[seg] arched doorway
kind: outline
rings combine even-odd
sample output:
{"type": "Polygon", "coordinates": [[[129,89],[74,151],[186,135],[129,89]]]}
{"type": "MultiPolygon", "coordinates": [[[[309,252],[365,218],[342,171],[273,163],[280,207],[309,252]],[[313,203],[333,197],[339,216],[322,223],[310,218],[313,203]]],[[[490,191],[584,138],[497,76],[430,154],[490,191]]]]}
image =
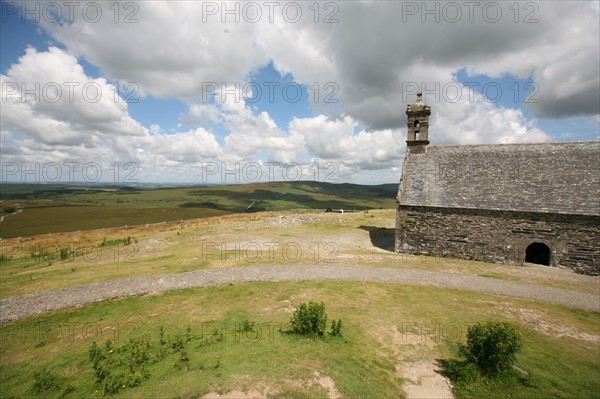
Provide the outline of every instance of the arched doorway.
{"type": "Polygon", "coordinates": [[[550,248],[546,245],[542,243],[536,242],[529,245],[526,250],[526,255],[525,262],[526,262],[550,266],[550,248]]]}

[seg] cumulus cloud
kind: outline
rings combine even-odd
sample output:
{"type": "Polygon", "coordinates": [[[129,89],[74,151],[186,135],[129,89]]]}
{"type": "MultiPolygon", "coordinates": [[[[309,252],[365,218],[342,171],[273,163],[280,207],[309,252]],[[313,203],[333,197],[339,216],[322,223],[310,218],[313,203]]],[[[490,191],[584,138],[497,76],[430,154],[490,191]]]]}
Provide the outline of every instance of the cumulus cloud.
{"type": "MultiPolygon", "coordinates": [[[[271,23],[265,5],[256,2],[263,13],[256,23],[249,22],[250,15],[242,3],[230,3],[229,8],[239,7],[237,13],[224,13],[225,3],[195,2],[146,2],[138,4],[137,23],[116,23],[109,17],[91,25],[80,17],[70,24],[44,24],[50,34],[77,55],[82,55],[114,80],[137,81],[144,92],[161,97],[198,98],[209,83],[244,82],[250,72],[272,61],[281,73],[292,73],[298,82],[307,84],[336,82],[346,112],[371,128],[392,128],[400,126],[403,120],[398,110],[405,82],[452,82],[452,73],[461,68],[495,77],[510,74],[520,77],[532,76],[540,88],[543,101],[531,106],[536,115],[543,117],[588,114],[596,114],[599,107],[598,61],[599,11],[594,2],[477,3],[469,6],[457,2],[458,7],[449,7],[441,1],[427,5],[421,2],[343,2],[316,15],[314,6],[302,3],[302,18],[293,22],[283,16],[284,1],[274,10],[271,23]],[[217,7],[214,15],[207,12],[207,3],[217,7]],[[327,17],[338,22],[323,23],[327,17]]],[[[106,3],[103,15],[112,15],[106,3]]]]}
{"type": "Polygon", "coordinates": [[[526,120],[522,111],[518,109],[497,107],[484,99],[482,95],[473,94],[474,102],[465,98],[455,103],[439,103],[432,111],[432,126],[436,129],[433,133],[436,141],[446,144],[499,144],[521,142],[542,142],[550,140],[550,136],[535,126],[535,124],[526,120]]]}
{"type": "MultiPolygon", "coordinates": [[[[234,95],[221,96],[218,91],[210,104],[189,104],[187,115],[182,116],[181,121],[187,124],[200,124],[210,121],[222,126],[228,133],[223,140],[224,144],[222,158],[232,162],[243,161],[254,161],[259,159],[271,162],[280,162],[285,163],[301,161],[307,156],[302,135],[293,132],[287,133],[278,126],[267,112],[263,111],[256,114],[246,103],[239,88],[238,93],[234,95]]],[[[236,87],[223,87],[229,94],[236,91],[236,87]]]]}
{"type": "Polygon", "coordinates": [[[381,169],[391,167],[400,160],[400,153],[405,135],[399,130],[361,131],[357,134],[353,133],[358,124],[350,117],[346,116],[341,119],[333,120],[321,115],[311,118],[293,119],[290,124],[290,132],[303,136],[309,151],[317,159],[324,161],[333,161],[346,167],[357,167],[363,169],[381,169]]]}
{"type": "MultiPolygon", "coordinates": [[[[301,2],[301,17],[296,21],[284,16],[285,1],[270,11],[264,3],[258,2],[262,15],[253,22],[254,11],[243,2],[135,2],[133,9],[122,10],[116,23],[112,3],[96,2],[105,17],[91,24],[80,11],[67,23],[40,22],[51,37],[65,46],[65,50],[52,47],[44,53],[31,49],[2,76],[3,99],[11,82],[22,83],[73,82],[98,85],[106,95],[96,102],[85,101],[82,93],[71,102],[62,97],[58,102],[10,99],[3,107],[2,130],[3,148],[32,157],[38,151],[54,158],[67,155],[128,158],[147,163],[149,170],[163,164],[178,172],[205,160],[296,162],[311,160],[335,162],[350,179],[360,175],[369,180],[373,170],[398,171],[405,150],[405,103],[415,99],[406,92],[416,84],[434,88],[436,83],[458,85],[457,70],[499,78],[510,75],[535,81],[538,103],[525,104],[535,118],[563,118],[583,115],[597,118],[600,101],[599,8],[596,2],[475,2],[472,9],[463,2],[399,2],[338,2],[312,4],[301,2]],[[291,73],[295,81],[312,88],[315,83],[321,88],[319,99],[309,90],[314,116],[292,119],[288,126],[278,126],[267,112],[256,112],[241,99],[234,101],[227,95],[224,101],[207,100],[207,90],[245,83],[257,70],[271,63],[281,74],[291,73]],[[188,109],[179,121],[193,129],[166,134],[158,125],[144,127],[129,115],[127,103],[112,91],[107,81],[136,82],[142,95],[179,99],[188,109]],[[98,67],[105,79],[86,76],[76,56],[98,67]],[[333,82],[338,105],[324,105],[324,85],[333,82]],[[211,125],[219,125],[226,133],[215,135],[211,125]],[[123,21],[132,10],[135,21],[123,21]],[[223,13],[223,6],[234,12],[223,13]]],[[[517,108],[506,108],[484,101],[480,94],[453,103],[426,96],[433,109],[429,138],[436,144],[457,143],[463,144],[543,141],[551,139],[517,108]]]]}
{"type": "Polygon", "coordinates": [[[144,129],[139,123],[129,116],[126,103],[103,78],[94,79],[86,75],[75,57],[55,47],[51,47],[47,52],[39,52],[32,48],[28,48],[17,64],[12,65],[5,74],[1,75],[1,94],[3,105],[2,129],[19,131],[28,137],[46,144],[81,146],[93,146],[103,139],[112,135],[137,136],[144,134],[144,129]]]}
{"type": "Polygon", "coordinates": [[[207,159],[219,158],[221,149],[214,135],[202,128],[173,134],[164,133],[158,125],[152,125],[149,131],[129,115],[127,104],[103,78],[94,79],[86,75],[75,57],[56,47],[51,47],[47,52],[39,52],[32,48],[28,48],[25,55],[4,74],[0,76],[2,91],[2,154],[4,162],[24,162],[31,165],[53,162],[74,162],[82,166],[91,161],[102,163],[107,170],[114,162],[134,162],[156,168],[164,167],[165,178],[169,173],[169,167],[176,165],[183,167],[207,159]]]}
{"type": "Polygon", "coordinates": [[[404,102],[406,84],[419,83],[433,88],[438,81],[442,85],[453,82],[453,74],[464,67],[470,74],[482,74],[497,78],[509,74],[522,78],[532,76],[538,88],[540,101],[530,107],[537,117],[597,114],[600,107],[600,85],[598,81],[599,18],[598,9],[590,2],[547,2],[527,3],[495,3],[503,17],[493,23],[491,7],[485,13],[483,3],[477,3],[471,23],[465,7],[461,7],[463,16],[455,23],[449,22],[450,17],[443,12],[444,2],[425,3],[419,2],[365,2],[356,4],[344,3],[340,8],[340,23],[331,27],[320,25],[312,27],[321,33],[320,43],[325,43],[329,61],[335,65],[334,72],[329,78],[337,80],[340,87],[340,95],[348,113],[368,126],[375,128],[390,128],[401,126],[405,120],[396,107],[404,102]],[[417,7],[414,15],[406,11],[407,3],[417,7]],[[437,8],[438,12],[426,13],[437,8]]]}
{"type": "Polygon", "coordinates": [[[72,23],[58,24],[42,20],[43,25],[54,38],[65,44],[73,54],[84,57],[91,63],[100,67],[105,74],[118,81],[134,82],[140,86],[142,92],[160,97],[191,98],[201,98],[207,84],[241,81],[249,71],[269,62],[264,47],[257,43],[258,25],[247,23],[237,23],[230,17],[226,23],[222,23],[219,15],[203,20],[205,2],[160,1],[131,3],[136,7],[122,12],[115,24],[113,3],[95,2],[104,17],[91,24],[84,13],[76,13],[72,23]],[[126,23],[124,14],[132,15],[130,23],[126,23]]]}
{"type": "Polygon", "coordinates": [[[539,11],[536,15],[537,22],[529,24],[527,35],[523,35],[520,40],[513,38],[515,42],[513,47],[500,52],[497,56],[479,60],[466,68],[471,72],[497,77],[507,73],[522,77],[532,76],[537,88],[536,96],[540,101],[527,104],[536,116],[546,118],[555,118],[586,115],[598,115],[600,107],[600,41],[600,26],[598,22],[600,17],[598,2],[545,2],[536,4],[535,11],[539,6],[539,11]]]}

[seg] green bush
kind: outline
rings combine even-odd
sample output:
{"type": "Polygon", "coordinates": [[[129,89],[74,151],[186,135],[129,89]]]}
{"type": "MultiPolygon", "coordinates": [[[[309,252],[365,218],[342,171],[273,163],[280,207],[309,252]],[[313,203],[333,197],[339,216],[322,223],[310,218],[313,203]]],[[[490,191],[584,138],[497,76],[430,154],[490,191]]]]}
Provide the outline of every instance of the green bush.
{"type": "Polygon", "coordinates": [[[254,331],[255,327],[255,323],[248,320],[243,320],[240,327],[241,331],[248,332],[254,331]]]}
{"type": "Polygon", "coordinates": [[[478,366],[482,373],[488,375],[497,375],[510,369],[516,360],[516,353],[522,348],[522,340],[520,332],[515,329],[510,323],[502,322],[488,322],[484,324],[479,323],[468,328],[467,333],[467,344],[461,346],[460,351],[462,355],[466,357],[467,361],[478,366]]]}
{"type": "Polygon", "coordinates": [[[333,320],[332,322],[331,329],[331,333],[329,333],[333,336],[340,336],[344,335],[342,333],[343,326],[342,325],[342,321],[341,319],[337,321],[333,320]]]}
{"type": "Polygon", "coordinates": [[[150,346],[149,342],[144,340],[130,339],[129,341],[121,345],[116,346],[108,339],[103,347],[98,346],[94,341],[88,353],[91,362],[96,382],[101,384],[103,396],[117,394],[122,388],[138,386],[145,379],[149,377],[146,367],[150,360],[148,353],[150,346]]]}
{"type": "Polygon", "coordinates": [[[307,335],[312,334],[318,336],[322,336],[324,335],[327,323],[327,316],[325,312],[325,307],[324,303],[318,303],[311,301],[307,304],[305,303],[301,303],[292,316],[290,321],[291,325],[291,332],[300,335],[307,335]]]}
{"type": "Polygon", "coordinates": [[[469,384],[477,381],[480,377],[480,372],[478,367],[474,364],[464,360],[450,359],[440,361],[445,374],[453,383],[460,383],[469,384]]]}
{"type": "Polygon", "coordinates": [[[44,368],[40,371],[34,373],[33,378],[33,390],[34,394],[38,394],[49,390],[57,386],[56,377],[48,370],[44,368]]]}

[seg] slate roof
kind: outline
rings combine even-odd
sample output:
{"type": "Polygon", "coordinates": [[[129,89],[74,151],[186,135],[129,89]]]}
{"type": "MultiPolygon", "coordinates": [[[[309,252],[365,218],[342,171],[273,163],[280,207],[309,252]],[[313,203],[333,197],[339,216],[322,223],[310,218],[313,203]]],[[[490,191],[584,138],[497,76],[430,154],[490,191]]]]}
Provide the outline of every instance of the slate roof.
{"type": "Polygon", "coordinates": [[[600,141],[581,141],[575,142],[478,145],[428,146],[425,154],[414,154],[407,150],[397,199],[400,205],[524,211],[569,214],[600,215],[600,141]]]}

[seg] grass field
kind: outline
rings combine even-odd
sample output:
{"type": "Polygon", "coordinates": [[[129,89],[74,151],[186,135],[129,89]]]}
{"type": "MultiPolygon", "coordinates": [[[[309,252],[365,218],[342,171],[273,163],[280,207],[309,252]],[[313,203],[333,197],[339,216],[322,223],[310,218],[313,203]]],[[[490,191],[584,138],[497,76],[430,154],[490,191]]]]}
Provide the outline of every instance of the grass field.
{"type": "Polygon", "coordinates": [[[126,187],[73,187],[61,185],[27,185],[3,184],[0,199],[1,211],[0,236],[4,238],[23,237],[51,233],[174,221],[234,213],[249,211],[275,211],[297,209],[324,209],[328,208],[352,210],[391,208],[395,206],[396,185],[367,186],[344,184],[339,185],[315,182],[274,182],[243,185],[149,189],[126,187]],[[5,212],[11,207],[18,212],[5,212]]]}
{"type": "Polygon", "coordinates": [[[44,397],[97,397],[101,388],[95,381],[87,354],[93,341],[103,346],[106,338],[124,346],[130,339],[149,339],[149,360],[147,367],[150,377],[135,387],[125,387],[114,397],[133,398],[164,397],[193,398],[209,392],[251,391],[268,392],[272,398],[328,398],[328,390],[318,383],[318,376],[331,378],[340,397],[357,398],[402,398],[401,379],[395,366],[427,359],[443,359],[454,355],[456,343],[462,341],[468,323],[493,319],[515,322],[524,334],[525,348],[518,358],[518,366],[530,373],[528,385],[518,383],[511,386],[479,386],[476,392],[458,392],[460,398],[474,397],[497,398],[596,398],[600,396],[598,343],[552,333],[541,334],[533,330],[534,323],[524,323],[521,314],[538,313],[547,325],[595,335],[599,335],[599,314],[500,297],[432,288],[400,286],[380,283],[298,282],[293,283],[256,283],[172,292],[154,296],[113,301],[44,315],[0,327],[2,338],[0,377],[4,397],[32,397],[33,373],[44,368],[54,370],[59,386],[47,392],[44,397]],[[310,300],[323,301],[330,319],[343,319],[345,337],[320,339],[291,337],[278,333],[281,326],[285,331],[293,307],[310,300]],[[159,327],[164,325],[167,347],[190,326],[190,341],[184,345],[188,360],[180,368],[179,355],[170,349],[160,355],[159,327]],[[258,324],[252,332],[235,331],[245,319],[258,324]]]}
{"type": "Polygon", "coordinates": [[[165,222],[174,222],[188,219],[223,215],[229,212],[216,209],[188,208],[135,208],[131,207],[82,205],[58,205],[51,206],[28,207],[22,212],[14,216],[8,217],[2,222],[2,235],[6,232],[7,238],[14,237],[25,237],[34,235],[116,227],[130,225],[138,225],[165,222]]]}
{"type": "Polygon", "coordinates": [[[303,212],[242,214],[192,220],[186,222],[124,229],[87,231],[0,241],[0,298],[61,288],[68,286],[134,276],[151,276],[210,268],[251,266],[255,265],[276,266],[286,264],[349,264],[367,267],[390,267],[446,271],[491,278],[535,283],[587,292],[597,292],[597,284],[589,283],[595,279],[573,273],[565,274],[553,268],[498,265],[481,262],[420,256],[401,255],[392,253],[394,216],[394,210],[375,211],[340,214],[303,212]],[[124,242],[130,236],[130,245],[124,242]]]}
{"type": "MultiPolygon", "coordinates": [[[[405,372],[413,365],[457,358],[457,344],[464,341],[468,324],[493,320],[513,322],[523,334],[526,344],[517,358],[519,368],[528,373],[528,377],[457,384],[453,392],[456,398],[600,398],[600,314],[529,301],[472,292],[381,283],[335,282],[290,282],[286,283],[253,283],[175,291],[157,295],[103,302],[68,310],[52,312],[0,326],[0,396],[8,398],[36,397],[61,398],[102,397],[102,385],[96,381],[88,353],[94,341],[103,348],[109,338],[114,352],[113,372],[125,375],[142,370],[146,377],[120,388],[114,398],[198,398],[207,393],[270,398],[404,398],[403,388],[412,382],[405,372]],[[345,336],[320,339],[295,337],[282,334],[296,305],[312,300],[325,302],[329,319],[343,319],[345,336]],[[50,375],[44,369],[53,371],[55,386],[35,395],[34,385],[50,375]],[[132,363],[126,356],[142,348],[148,361],[142,366],[132,363]],[[160,344],[160,326],[164,328],[164,344],[160,344]],[[245,320],[253,326],[250,330],[242,330],[245,320]]],[[[315,212],[306,204],[317,207],[327,204],[367,204],[374,209],[392,202],[383,194],[365,193],[360,202],[339,186],[322,201],[322,187],[285,187],[235,187],[236,193],[218,193],[223,187],[212,188],[215,199],[205,195],[204,188],[167,189],[117,194],[107,191],[74,194],[72,200],[58,188],[48,199],[31,197],[34,190],[19,200],[11,199],[25,211],[7,217],[1,226],[20,216],[32,215],[29,232],[38,224],[61,230],[68,220],[74,230],[77,223],[143,224],[135,227],[69,232],[0,241],[0,298],[125,277],[158,275],[212,268],[301,264],[329,264],[433,270],[498,279],[533,283],[598,294],[598,278],[570,273],[556,268],[497,264],[392,253],[395,209],[370,210],[346,214],[315,212]],[[254,198],[275,207],[293,197],[304,211],[237,213],[232,207],[254,198]],[[176,214],[175,222],[145,226],[152,218],[176,214]],[[282,248],[296,248],[290,254],[282,248]]]]}
{"type": "Polygon", "coordinates": [[[472,261],[396,254],[392,252],[393,242],[394,210],[377,210],[345,214],[336,214],[304,212],[242,214],[192,220],[186,222],[124,229],[87,231],[35,237],[0,242],[0,298],[119,278],[185,272],[199,269],[258,265],[273,266],[288,264],[345,264],[369,267],[388,267],[448,271],[491,278],[527,282],[597,293],[597,283],[590,283],[595,279],[573,273],[562,273],[554,268],[501,265],[472,261]],[[130,236],[130,245],[124,242],[130,236]]]}

